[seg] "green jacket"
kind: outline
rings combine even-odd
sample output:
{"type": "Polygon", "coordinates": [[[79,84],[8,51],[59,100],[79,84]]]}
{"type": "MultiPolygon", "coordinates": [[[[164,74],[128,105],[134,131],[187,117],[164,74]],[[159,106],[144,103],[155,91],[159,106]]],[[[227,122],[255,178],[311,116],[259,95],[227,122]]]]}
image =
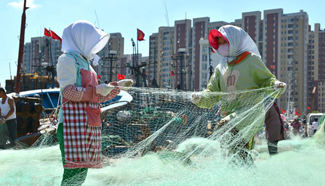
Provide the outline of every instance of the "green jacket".
{"type": "Polygon", "coordinates": [[[223,105],[223,111],[229,112],[233,112],[239,106],[250,101],[246,99],[256,99],[256,96],[248,96],[251,94],[256,94],[256,92],[236,94],[236,91],[257,89],[265,87],[269,87],[273,86],[276,79],[274,75],[269,71],[262,61],[261,58],[253,54],[249,54],[249,55],[237,64],[232,65],[230,64],[227,65],[226,69],[222,70],[223,74],[217,65],[217,67],[212,77],[211,78],[207,87],[202,93],[200,101],[194,104],[202,108],[211,108],[221,100],[227,103],[221,103],[226,104],[234,108],[225,108],[226,105],[223,105]],[[223,95],[219,92],[234,92],[234,95],[223,95]]]}
{"type": "Polygon", "coordinates": [[[227,64],[226,68],[222,69],[217,66],[216,70],[211,78],[207,87],[203,92],[199,101],[196,105],[203,108],[210,108],[217,104],[221,100],[221,116],[224,117],[235,112],[238,117],[232,119],[238,130],[241,130],[251,124],[250,132],[245,134],[244,139],[248,142],[262,127],[264,123],[265,110],[264,102],[265,94],[272,93],[273,89],[267,91],[261,88],[273,86],[275,81],[277,81],[275,77],[267,68],[262,61],[261,58],[253,54],[249,54],[237,64],[227,64]],[[255,91],[249,91],[245,92],[245,90],[254,90],[255,91]],[[261,117],[256,117],[263,113],[261,117]],[[250,116],[246,117],[248,113],[250,116]]]}

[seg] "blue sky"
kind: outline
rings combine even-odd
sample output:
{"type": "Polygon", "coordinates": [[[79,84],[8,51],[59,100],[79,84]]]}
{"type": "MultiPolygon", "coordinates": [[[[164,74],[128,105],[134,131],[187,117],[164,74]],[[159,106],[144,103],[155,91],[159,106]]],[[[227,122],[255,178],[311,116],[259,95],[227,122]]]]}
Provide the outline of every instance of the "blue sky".
{"type": "MultiPolygon", "coordinates": [[[[27,23],[25,37],[25,42],[29,42],[31,37],[35,37],[43,35],[43,27],[50,28],[60,36],[65,26],[79,19],[89,20],[109,33],[116,32],[121,32],[125,39],[125,53],[127,54],[132,52],[130,39],[136,37],[136,27],[144,31],[146,40],[139,43],[139,52],[145,56],[148,55],[149,37],[152,33],[157,32],[159,26],[168,26],[166,15],[168,11],[169,25],[173,26],[175,20],[184,19],[186,17],[190,19],[198,17],[210,16],[210,21],[232,21],[235,19],[241,18],[242,12],[255,11],[262,11],[268,9],[283,8],[284,13],[288,13],[297,12],[302,9],[308,13],[309,17],[309,24],[320,23],[323,29],[325,24],[324,14],[325,0],[319,0],[250,0],[245,2],[237,0],[222,1],[210,0],[115,0],[26,0],[31,8],[27,12],[27,23]]],[[[0,0],[0,20],[2,25],[0,31],[0,82],[3,87],[5,80],[9,78],[9,63],[11,63],[11,71],[12,75],[16,75],[16,63],[18,56],[18,51],[19,37],[22,8],[20,7],[22,0],[0,0]]]]}

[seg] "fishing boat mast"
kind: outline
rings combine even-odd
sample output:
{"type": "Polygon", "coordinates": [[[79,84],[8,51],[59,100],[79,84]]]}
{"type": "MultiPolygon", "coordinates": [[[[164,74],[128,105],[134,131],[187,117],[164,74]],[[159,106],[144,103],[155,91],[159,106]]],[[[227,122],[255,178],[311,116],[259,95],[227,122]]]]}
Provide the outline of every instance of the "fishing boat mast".
{"type": "Polygon", "coordinates": [[[20,84],[21,74],[20,74],[22,62],[24,49],[24,38],[25,34],[26,16],[25,11],[29,8],[27,7],[26,6],[26,0],[24,0],[23,10],[21,22],[20,37],[19,45],[18,60],[17,71],[15,87],[15,92],[18,94],[20,90],[20,84]]]}

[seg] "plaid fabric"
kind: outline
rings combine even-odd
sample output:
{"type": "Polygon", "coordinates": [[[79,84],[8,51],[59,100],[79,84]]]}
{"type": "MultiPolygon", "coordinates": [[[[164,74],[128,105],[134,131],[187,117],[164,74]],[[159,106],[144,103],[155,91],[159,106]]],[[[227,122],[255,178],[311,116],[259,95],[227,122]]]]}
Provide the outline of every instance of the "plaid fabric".
{"type": "Polygon", "coordinates": [[[78,102],[68,102],[63,105],[64,126],[63,131],[64,141],[65,163],[64,168],[102,168],[101,159],[101,127],[94,127],[88,126],[87,121],[87,114],[86,110],[87,106],[94,107],[98,107],[98,103],[78,102]]]}
{"type": "Polygon", "coordinates": [[[97,100],[95,100],[99,103],[105,102],[112,99],[118,94],[120,93],[120,89],[117,87],[115,87],[108,95],[104,96],[102,96],[98,94],[96,96],[97,100]]]}
{"type": "Polygon", "coordinates": [[[70,86],[65,87],[62,93],[63,96],[66,100],[81,101],[85,91],[85,88],[79,87],[77,87],[73,85],[68,85],[70,86]]]}

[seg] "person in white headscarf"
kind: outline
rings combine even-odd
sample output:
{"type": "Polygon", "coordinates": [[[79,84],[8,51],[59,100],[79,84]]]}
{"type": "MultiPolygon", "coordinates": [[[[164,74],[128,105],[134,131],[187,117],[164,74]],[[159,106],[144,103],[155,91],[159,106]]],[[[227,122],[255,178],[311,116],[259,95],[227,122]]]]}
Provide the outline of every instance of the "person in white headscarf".
{"type": "MultiPolygon", "coordinates": [[[[222,124],[237,116],[236,115],[237,110],[244,109],[244,105],[254,101],[253,96],[239,97],[242,95],[232,94],[228,94],[223,97],[219,95],[213,95],[212,92],[232,92],[236,91],[257,89],[265,87],[273,87],[281,89],[283,93],[287,84],[278,81],[275,77],[267,68],[261,60],[261,56],[254,41],[250,37],[244,30],[238,27],[230,25],[220,27],[218,30],[213,29],[209,32],[209,43],[217,52],[222,57],[213,74],[206,89],[200,93],[194,93],[192,96],[193,103],[202,108],[211,108],[221,100],[222,101],[221,110],[221,115],[224,119],[218,124],[222,124]]],[[[252,130],[251,134],[246,138],[242,144],[246,144],[244,148],[252,149],[253,145],[252,135],[263,127],[264,118],[262,118],[259,126],[252,130]]],[[[247,121],[243,121],[235,126],[231,132],[236,134],[248,125],[247,121]]],[[[239,153],[242,159],[247,159],[247,153],[238,149],[234,149],[242,152],[239,153]]],[[[239,144],[235,144],[236,147],[239,144]]]]}
{"type": "Polygon", "coordinates": [[[62,50],[64,53],[59,57],[57,67],[57,76],[60,87],[60,91],[62,99],[61,101],[62,105],[59,114],[59,123],[57,131],[57,137],[59,141],[64,169],[63,179],[61,185],[81,185],[86,179],[88,168],[98,168],[102,167],[101,160],[101,128],[100,111],[99,103],[109,100],[115,97],[120,91],[116,82],[98,85],[97,75],[90,63],[93,60],[98,60],[96,53],[103,49],[109,39],[109,34],[96,27],[91,23],[87,21],[78,21],[64,28],[62,39],[62,50]]]}

